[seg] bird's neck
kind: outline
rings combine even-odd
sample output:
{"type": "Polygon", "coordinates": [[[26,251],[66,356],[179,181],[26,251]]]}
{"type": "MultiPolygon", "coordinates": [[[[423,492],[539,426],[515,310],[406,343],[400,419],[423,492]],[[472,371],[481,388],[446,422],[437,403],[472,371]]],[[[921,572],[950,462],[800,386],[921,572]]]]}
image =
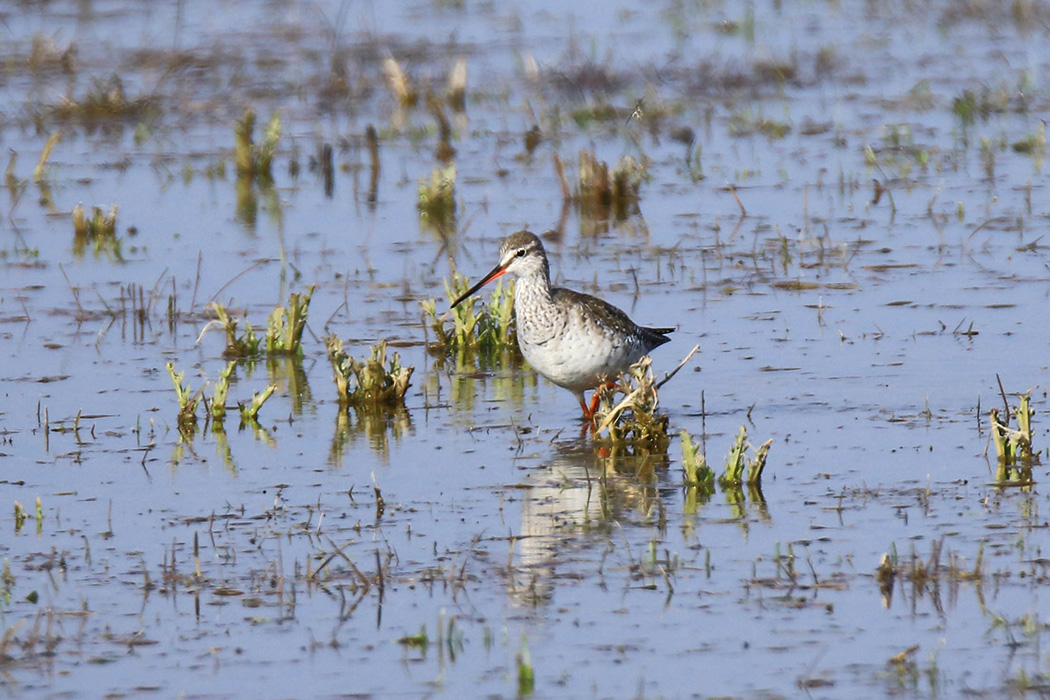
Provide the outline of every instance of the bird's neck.
{"type": "Polygon", "coordinates": [[[541,273],[520,277],[515,281],[515,306],[527,305],[532,306],[552,304],[551,289],[548,270],[544,268],[541,273]]]}

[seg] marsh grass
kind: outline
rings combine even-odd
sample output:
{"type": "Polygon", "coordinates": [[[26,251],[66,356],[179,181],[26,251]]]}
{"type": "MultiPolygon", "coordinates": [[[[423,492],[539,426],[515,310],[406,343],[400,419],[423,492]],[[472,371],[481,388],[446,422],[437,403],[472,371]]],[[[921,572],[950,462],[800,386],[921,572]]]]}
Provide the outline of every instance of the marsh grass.
{"type": "Polygon", "coordinates": [[[107,79],[93,79],[92,87],[79,99],[65,98],[57,105],[51,108],[51,116],[61,121],[75,121],[90,129],[111,122],[124,122],[148,119],[156,116],[160,110],[153,96],[148,96],[133,98],[127,95],[120,77],[113,75],[107,79]]]}
{"type": "Polygon", "coordinates": [[[397,639],[397,643],[408,648],[414,648],[420,650],[424,650],[429,646],[430,642],[426,629],[426,625],[424,623],[417,634],[404,636],[397,639]]]}
{"type": "Polygon", "coordinates": [[[302,350],[301,342],[307,319],[309,307],[316,286],[310,286],[305,293],[294,293],[290,294],[287,308],[278,305],[269,316],[266,338],[266,347],[268,355],[302,356],[302,350]]]}
{"type": "Polygon", "coordinates": [[[745,426],[740,427],[726,459],[723,474],[716,478],[715,473],[700,450],[700,445],[696,443],[686,429],[681,430],[682,465],[684,478],[683,482],[686,498],[684,508],[686,513],[695,513],[698,506],[707,502],[714,493],[717,484],[725,494],[727,501],[742,518],[745,514],[742,506],[745,502],[744,489],[745,485],[750,499],[755,504],[764,504],[765,500],[761,490],[761,478],[772,442],[771,438],[756,449],[749,443],[745,426]]]}
{"type": "Polygon", "coordinates": [[[383,60],[382,71],[392,94],[397,101],[400,108],[405,109],[415,106],[419,99],[419,93],[406,72],[397,60],[389,56],[383,60]]]}
{"type": "Polygon", "coordinates": [[[264,404],[277,389],[276,384],[270,384],[264,390],[254,393],[250,402],[246,403],[238,403],[242,423],[247,424],[257,423],[259,411],[264,404]]]}
{"type": "Polygon", "coordinates": [[[996,448],[997,458],[996,484],[1004,485],[1018,485],[1027,486],[1033,484],[1032,465],[1039,462],[1038,454],[1033,445],[1032,419],[1035,413],[1031,406],[1030,391],[1018,396],[1018,405],[1015,409],[1007,406],[1008,416],[1004,421],[997,407],[989,411],[989,420],[991,431],[991,439],[996,448]],[[1016,428],[1010,426],[1010,417],[1016,420],[1016,428]]]}
{"type": "Polygon", "coordinates": [[[595,439],[605,438],[613,442],[639,442],[662,446],[665,450],[669,440],[667,431],[668,421],[666,414],[659,413],[658,383],[652,371],[650,356],[644,356],[613,382],[608,383],[595,390],[599,403],[594,415],[595,439]]]}
{"type": "MultiPolygon", "coordinates": [[[[218,324],[223,328],[226,338],[226,346],[223,352],[223,357],[234,358],[258,357],[261,340],[255,333],[250,323],[246,318],[244,332],[238,333],[239,319],[231,317],[224,306],[214,302],[209,305],[216,315],[218,324]]],[[[209,323],[201,335],[203,335],[211,324],[209,323]]]]}
{"type": "Polygon", "coordinates": [[[768,453],[773,441],[770,439],[756,448],[748,441],[748,435],[745,426],[741,425],[740,429],[735,438],[726,461],[725,470],[720,478],[720,483],[724,486],[739,486],[743,484],[759,484],[766,464],[768,453]],[[745,478],[745,468],[747,473],[745,478]]]}
{"type": "Polygon", "coordinates": [[[535,687],[535,673],[526,637],[523,635],[520,649],[516,656],[517,676],[517,697],[526,697],[533,694],[535,687]]]}
{"type": "Polygon", "coordinates": [[[401,366],[399,353],[394,352],[388,361],[386,350],[387,345],[385,339],[374,346],[368,359],[359,361],[344,352],[342,340],[333,334],[325,338],[325,344],[333,370],[339,404],[343,408],[352,406],[359,409],[403,406],[405,395],[409,387],[414,368],[401,366]]]}
{"type": "Polygon", "coordinates": [[[942,583],[957,585],[961,583],[973,583],[980,586],[990,574],[986,570],[984,555],[984,540],[980,542],[972,567],[959,555],[949,550],[942,562],[943,538],[931,542],[931,552],[927,558],[920,557],[913,545],[909,556],[903,557],[899,555],[895,545],[891,544],[890,550],[882,555],[881,560],[874,574],[886,607],[891,603],[896,581],[908,582],[911,586],[913,594],[928,593],[935,598],[939,598],[939,590],[942,583]]]}
{"type": "Polygon", "coordinates": [[[197,409],[202,399],[204,385],[194,392],[191,387],[183,383],[185,372],[176,373],[174,363],[168,361],[166,368],[175,389],[179,406],[177,421],[180,431],[194,432],[197,422],[197,409]]]}
{"type": "MultiPolygon", "coordinates": [[[[431,346],[432,350],[445,354],[457,353],[464,355],[474,353],[485,356],[508,349],[517,347],[513,308],[514,296],[514,282],[510,281],[504,286],[504,278],[500,278],[496,282],[488,302],[482,300],[479,307],[477,297],[465,301],[444,314],[437,314],[437,300],[431,299],[420,302],[424,315],[425,327],[434,332],[436,340],[431,346]]],[[[447,298],[450,305],[471,287],[467,277],[454,271],[450,278],[445,278],[444,283],[447,298]]]]}
{"type": "Polygon", "coordinates": [[[21,530],[28,518],[27,512],[24,507],[19,501],[15,500],[14,503],[14,520],[15,532],[17,533],[21,530]]]}
{"type": "Polygon", "coordinates": [[[254,110],[249,107],[245,111],[241,119],[236,121],[234,127],[234,159],[237,177],[256,182],[273,182],[272,166],[281,134],[282,124],[280,114],[273,114],[263,134],[262,142],[256,143],[254,139],[256,116],[254,110]]]}
{"type": "Polygon", "coordinates": [[[263,349],[269,357],[283,356],[302,357],[302,336],[305,329],[310,304],[315,287],[311,286],[303,293],[291,293],[286,307],[278,304],[271,312],[268,318],[266,334],[260,338],[248,320],[244,318],[244,331],[238,331],[240,319],[231,316],[223,305],[213,302],[209,305],[216,316],[216,320],[208,323],[201,332],[200,338],[214,325],[220,326],[225,333],[226,347],[223,353],[224,357],[237,359],[258,357],[263,349]]]}
{"type": "Polygon", "coordinates": [[[236,367],[236,362],[230,361],[220,373],[219,379],[216,381],[215,386],[214,394],[209,406],[211,417],[217,423],[222,421],[225,417],[227,408],[226,407],[230,380],[236,367]]]}
{"type": "Polygon", "coordinates": [[[79,203],[73,209],[72,216],[74,231],[74,240],[73,251],[78,257],[84,254],[89,243],[92,247],[95,254],[106,253],[111,255],[118,261],[123,259],[122,252],[122,243],[116,234],[116,226],[118,207],[114,203],[106,215],[99,206],[93,206],[91,218],[86,217],[84,207],[79,203]]]}
{"type": "Polygon", "coordinates": [[[615,218],[622,221],[638,211],[641,184],[647,174],[645,165],[629,155],[621,156],[611,173],[607,163],[597,159],[593,150],[581,149],[578,158],[576,190],[572,189],[566,179],[562,162],[559,156],[554,156],[555,171],[559,180],[564,201],[578,203],[582,214],[589,216],[600,216],[611,211],[615,218]]]}
{"type": "Polygon", "coordinates": [[[700,452],[701,444],[695,443],[686,429],[682,428],[680,433],[682,454],[682,463],[686,486],[713,485],[715,478],[715,473],[706,460],[705,455],[700,452]]]}
{"type": "Polygon", "coordinates": [[[658,390],[678,373],[701,348],[696,344],[673,370],[658,382],[652,373],[650,356],[644,356],[614,381],[609,381],[595,390],[592,400],[597,402],[592,422],[594,438],[606,439],[614,443],[629,442],[643,444],[648,443],[650,447],[665,453],[669,440],[667,429],[668,421],[666,415],[658,413],[659,404],[658,390]]]}

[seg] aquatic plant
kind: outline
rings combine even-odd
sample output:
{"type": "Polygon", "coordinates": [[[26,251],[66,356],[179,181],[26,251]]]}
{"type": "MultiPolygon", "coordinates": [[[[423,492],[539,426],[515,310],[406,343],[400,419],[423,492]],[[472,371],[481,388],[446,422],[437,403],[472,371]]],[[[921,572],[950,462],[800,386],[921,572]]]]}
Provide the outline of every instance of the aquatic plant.
{"type": "Polygon", "coordinates": [[[226,347],[223,352],[224,357],[236,358],[253,357],[259,354],[260,341],[250,323],[245,318],[245,329],[243,333],[238,334],[237,330],[239,319],[230,317],[223,305],[213,302],[209,305],[217,316],[217,321],[209,322],[201,333],[201,338],[212,324],[216,323],[222,327],[226,336],[226,347]]]}
{"type": "Polygon", "coordinates": [[[987,575],[984,558],[984,540],[980,541],[973,566],[968,566],[963,557],[949,550],[942,562],[942,552],[945,539],[943,537],[931,542],[931,550],[929,556],[925,559],[916,552],[913,543],[909,557],[899,555],[895,544],[891,543],[889,551],[883,554],[874,574],[883,598],[883,604],[888,607],[892,599],[894,584],[898,580],[912,584],[913,593],[920,594],[928,590],[935,590],[943,583],[957,583],[970,582],[980,585],[987,575]]]}
{"type": "Polygon", "coordinates": [[[400,107],[409,108],[415,105],[418,101],[419,94],[406,73],[396,59],[388,56],[383,60],[382,69],[383,73],[391,92],[397,100],[400,107]]]}
{"type": "Polygon", "coordinates": [[[741,425],[725,463],[725,470],[719,479],[720,483],[724,486],[738,486],[744,483],[751,485],[760,483],[770,447],[773,442],[771,438],[755,449],[749,441],[746,427],[741,425]],[[747,475],[744,480],[744,471],[746,467],[747,475]],[[748,456],[749,449],[754,456],[748,456]]]}
{"type": "Polygon", "coordinates": [[[723,474],[716,479],[715,473],[686,429],[681,429],[682,466],[684,475],[685,501],[683,509],[686,514],[694,514],[699,504],[705,503],[714,493],[717,483],[725,494],[726,500],[740,518],[744,516],[743,506],[745,498],[742,486],[747,485],[749,498],[753,503],[764,504],[764,498],[761,491],[761,477],[772,441],[768,441],[755,450],[747,440],[746,428],[742,425],[727,456],[723,474]],[[749,458],[746,453],[748,449],[753,449],[754,455],[749,458]],[[747,470],[747,479],[743,479],[745,466],[747,470]]]}
{"type": "Polygon", "coordinates": [[[426,626],[424,623],[417,634],[404,636],[397,639],[397,643],[405,647],[425,650],[429,644],[429,638],[426,630],[426,626]]]}
{"type": "Polygon", "coordinates": [[[1007,406],[1007,417],[1003,419],[997,408],[990,409],[989,414],[992,441],[995,445],[998,459],[996,482],[1001,484],[1008,482],[1020,485],[1032,485],[1032,464],[1038,462],[1038,455],[1033,445],[1032,419],[1035,411],[1031,407],[1030,390],[1018,396],[1018,405],[1015,409],[1007,406]],[[1011,417],[1016,419],[1016,428],[1009,427],[1011,417]]]}
{"type": "Polygon", "coordinates": [[[250,403],[244,403],[238,402],[239,409],[242,422],[248,424],[257,422],[259,412],[263,405],[277,389],[276,384],[270,384],[263,391],[254,393],[250,403]]]}
{"type": "Polygon", "coordinates": [[[455,194],[456,172],[456,167],[453,162],[444,167],[436,167],[432,172],[428,181],[423,178],[419,179],[417,208],[421,219],[440,228],[450,225],[455,220],[456,208],[455,194]]]}
{"type": "Polygon", "coordinates": [[[209,305],[217,316],[216,320],[208,323],[202,331],[198,340],[214,325],[222,327],[226,337],[226,347],[222,355],[229,358],[245,358],[254,357],[260,354],[260,348],[264,348],[268,356],[293,356],[298,357],[302,355],[302,337],[307,319],[309,307],[315,287],[311,285],[305,293],[291,293],[286,307],[279,305],[272,310],[268,318],[267,330],[263,338],[259,338],[246,318],[244,332],[238,333],[239,319],[231,317],[224,306],[214,302],[209,305]]]}
{"type": "Polygon", "coordinates": [[[116,235],[116,224],[118,209],[116,204],[112,205],[108,214],[104,214],[102,209],[97,206],[92,206],[92,215],[90,219],[86,218],[84,206],[78,203],[72,211],[72,216],[74,231],[74,254],[82,255],[88,243],[92,244],[96,253],[107,252],[114,254],[117,259],[122,258],[120,242],[116,235]]]}
{"type": "Polygon", "coordinates": [[[682,462],[686,485],[693,486],[704,484],[713,484],[715,477],[715,473],[708,464],[705,457],[700,451],[701,445],[693,442],[692,438],[686,429],[682,428],[680,434],[681,438],[682,462]]]}
{"type": "MultiPolygon", "coordinates": [[[[47,164],[55,146],[61,138],[62,132],[59,130],[51,134],[45,144],[33,172],[33,183],[40,184],[46,179],[47,169],[47,164]]],[[[9,175],[13,166],[14,160],[12,160],[12,164],[9,168],[9,175]]]]}
{"type": "Polygon", "coordinates": [[[614,381],[607,382],[596,390],[598,405],[593,417],[595,437],[600,437],[604,432],[608,439],[614,442],[640,441],[666,445],[668,421],[666,414],[659,413],[658,385],[651,368],[651,358],[645,355],[614,381]]]}
{"type": "Polygon", "coordinates": [[[210,410],[211,416],[214,421],[219,422],[223,420],[226,414],[226,402],[228,394],[229,382],[233,372],[236,366],[236,362],[232,361],[220,372],[219,378],[216,382],[213,397],[210,403],[210,410]]]}
{"type": "Polygon", "coordinates": [[[294,293],[290,294],[287,308],[278,306],[272,311],[268,320],[266,339],[266,348],[269,355],[287,355],[302,356],[301,342],[307,318],[309,306],[315,288],[312,284],[304,294],[294,293]]]}
{"type": "Polygon", "coordinates": [[[324,339],[328,354],[333,369],[339,404],[344,407],[352,406],[362,408],[402,405],[415,367],[403,367],[400,362],[400,355],[395,351],[387,361],[385,339],[373,347],[369,359],[359,361],[348,355],[343,349],[342,340],[333,334],[324,339]]]}
{"type": "Polygon", "coordinates": [[[600,438],[604,432],[611,442],[648,442],[661,451],[665,450],[668,442],[666,415],[658,413],[658,389],[673,378],[699,350],[700,346],[696,344],[675,368],[660,381],[656,381],[651,369],[651,357],[645,356],[614,380],[610,380],[596,389],[592,401],[594,437],[600,438]]]}
{"type": "Polygon", "coordinates": [[[234,158],[237,176],[248,181],[272,181],[272,162],[276,153],[277,144],[280,138],[282,126],[280,115],[276,113],[272,115],[260,143],[255,143],[254,136],[256,117],[254,110],[250,107],[245,110],[241,119],[237,120],[234,127],[234,158]]]}
{"type": "Polygon", "coordinates": [[[57,105],[51,108],[51,113],[56,119],[67,121],[77,121],[89,128],[104,122],[119,121],[129,121],[147,118],[156,113],[158,109],[158,101],[151,95],[135,98],[129,97],[126,93],[120,76],[113,75],[106,79],[94,79],[91,87],[81,99],[64,99],[57,105]]]}
{"type": "MultiPolygon", "coordinates": [[[[479,297],[475,297],[460,304],[444,314],[438,314],[436,300],[431,299],[420,302],[427,323],[436,336],[435,348],[443,352],[479,351],[487,352],[516,346],[516,339],[513,310],[514,294],[514,282],[510,281],[504,286],[504,277],[496,281],[489,302],[481,300],[478,308],[479,297]],[[451,316],[451,329],[445,325],[451,316]]],[[[460,297],[471,287],[467,277],[454,271],[450,278],[445,278],[444,285],[449,304],[460,297]]]]}
{"type": "Polygon", "coordinates": [[[16,533],[20,531],[28,517],[24,507],[19,501],[15,500],[14,503],[14,524],[16,533]]]}
{"type": "Polygon", "coordinates": [[[534,692],[535,684],[535,673],[526,637],[522,635],[521,648],[516,655],[517,677],[517,697],[525,697],[530,695],[534,692]]]}
{"type": "Polygon", "coordinates": [[[203,386],[195,392],[187,385],[183,384],[185,372],[176,373],[174,363],[168,361],[166,368],[176,391],[179,407],[177,419],[180,429],[192,431],[196,425],[197,419],[196,412],[203,395],[203,386]]]}
{"type": "Polygon", "coordinates": [[[467,61],[465,57],[459,57],[456,60],[448,76],[448,87],[446,93],[446,99],[454,111],[461,112],[465,111],[466,101],[467,75],[467,61]]]}
{"type": "Polygon", "coordinates": [[[578,159],[577,180],[577,190],[573,191],[566,180],[561,159],[556,153],[554,157],[555,170],[558,177],[564,200],[578,203],[585,213],[595,214],[611,209],[617,219],[625,219],[638,204],[640,186],[646,174],[646,166],[630,156],[621,156],[611,173],[607,164],[597,159],[593,150],[581,149],[578,159]]]}

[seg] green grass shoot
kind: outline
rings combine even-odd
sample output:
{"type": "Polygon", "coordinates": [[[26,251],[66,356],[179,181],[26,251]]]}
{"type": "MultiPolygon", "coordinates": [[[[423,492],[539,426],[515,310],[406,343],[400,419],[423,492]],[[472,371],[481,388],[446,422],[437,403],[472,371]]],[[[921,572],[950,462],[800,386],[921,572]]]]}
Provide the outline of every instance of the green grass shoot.
{"type": "Polygon", "coordinates": [[[745,483],[750,485],[760,484],[769,451],[772,444],[772,438],[755,449],[748,440],[746,427],[742,425],[736,436],[725,463],[725,470],[719,480],[723,486],[738,486],[745,483]],[[747,456],[750,449],[752,456],[747,456]]]}
{"type": "Polygon", "coordinates": [[[176,392],[179,405],[178,420],[179,427],[185,429],[192,429],[196,424],[197,420],[196,411],[202,397],[204,388],[203,386],[195,392],[187,385],[183,383],[185,372],[176,373],[173,362],[167,362],[166,367],[176,392]]]}
{"type": "Polygon", "coordinates": [[[235,122],[234,133],[235,138],[234,149],[234,158],[236,171],[238,178],[250,181],[272,181],[272,164],[280,137],[282,128],[280,115],[275,113],[269,121],[260,144],[254,141],[256,117],[253,109],[248,107],[241,118],[235,122]]]}
{"type": "MultiPolygon", "coordinates": [[[[444,314],[437,314],[437,301],[432,299],[421,302],[426,322],[435,334],[437,348],[445,352],[479,351],[483,353],[516,347],[513,306],[514,298],[514,281],[505,284],[501,277],[496,283],[489,301],[482,301],[479,308],[477,299],[467,300],[444,314]],[[446,324],[451,320],[451,328],[446,324]]],[[[449,304],[463,294],[470,286],[469,279],[455,271],[443,281],[449,304]]]]}
{"type": "Polygon", "coordinates": [[[250,403],[238,403],[242,422],[249,424],[257,421],[259,412],[266,400],[273,394],[277,387],[276,385],[270,383],[263,391],[254,393],[250,403]]]}
{"type": "Polygon", "coordinates": [[[226,414],[226,403],[228,395],[229,385],[230,379],[236,366],[236,362],[230,361],[227,365],[220,373],[219,379],[217,380],[213,397],[210,403],[210,408],[212,419],[217,422],[223,420],[226,414]]]}
{"type": "Polygon", "coordinates": [[[290,294],[287,308],[278,305],[271,313],[268,322],[266,337],[266,348],[269,355],[281,355],[302,356],[301,342],[306,323],[310,302],[316,286],[310,286],[304,294],[294,293],[290,294]]]}
{"type": "Polygon", "coordinates": [[[682,463],[686,485],[691,486],[706,484],[713,484],[715,479],[715,473],[708,464],[705,457],[700,451],[701,445],[693,442],[692,438],[686,429],[682,427],[681,435],[682,463]]]}

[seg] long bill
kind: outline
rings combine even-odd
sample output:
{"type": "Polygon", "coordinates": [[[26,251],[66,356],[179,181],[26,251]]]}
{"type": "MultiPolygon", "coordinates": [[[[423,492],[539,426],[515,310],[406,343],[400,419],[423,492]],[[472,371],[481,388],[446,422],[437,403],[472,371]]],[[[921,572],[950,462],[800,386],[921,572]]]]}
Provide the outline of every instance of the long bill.
{"type": "Polygon", "coordinates": [[[450,309],[454,308],[463,301],[471,296],[487,283],[505,274],[507,270],[506,266],[498,265],[477,283],[458,298],[451,304],[450,309]]]}

